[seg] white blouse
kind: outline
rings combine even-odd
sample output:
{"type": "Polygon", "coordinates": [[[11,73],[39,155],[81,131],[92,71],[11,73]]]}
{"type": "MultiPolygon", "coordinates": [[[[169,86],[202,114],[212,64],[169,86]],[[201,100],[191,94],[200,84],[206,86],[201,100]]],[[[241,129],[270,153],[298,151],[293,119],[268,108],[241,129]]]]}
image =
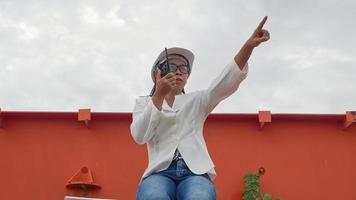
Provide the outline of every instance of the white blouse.
{"type": "Polygon", "coordinates": [[[167,169],[172,161],[176,149],[178,149],[187,165],[192,172],[196,174],[202,174],[207,173],[213,181],[216,175],[213,163],[208,152],[203,133],[203,128],[205,120],[212,111],[218,104],[218,103],[232,94],[237,90],[241,82],[246,78],[248,71],[248,65],[247,63],[241,71],[234,60],[227,65],[219,76],[215,80],[208,89],[175,96],[172,108],[164,101],[160,112],[153,103],[150,96],[139,97],[136,101],[133,113],[133,120],[130,128],[133,139],[139,144],[143,144],[147,143],[149,164],[142,177],[143,178],[153,173],[167,169]]]}

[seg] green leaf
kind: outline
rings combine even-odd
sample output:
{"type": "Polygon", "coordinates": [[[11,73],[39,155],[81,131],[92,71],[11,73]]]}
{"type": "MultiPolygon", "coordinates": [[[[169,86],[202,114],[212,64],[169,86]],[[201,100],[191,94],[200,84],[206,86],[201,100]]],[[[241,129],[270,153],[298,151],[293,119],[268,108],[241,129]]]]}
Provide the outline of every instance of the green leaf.
{"type": "Polygon", "coordinates": [[[245,192],[243,194],[243,200],[257,200],[255,199],[259,196],[260,182],[259,177],[251,173],[246,173],[244,177],[245,192]]]}
{"type": "Polygon", "coordinates": [[[258,198],[259,193],[253,192],[245,192],[243,196],[243,200],[256,200],[257,196],[258,198]]]}
{"type": "MultiPolygon", "coordinates": [[[[256,200],[257,198],[260,199],[260,176],[258,176],[249,172],[245,174],[244,178],[244,182],[245,190],[243,194],[243,200],[256,200]]],[[[263,193],[262,196],[262,200],[273,200],[272,196],[266,193],[263,193]]],[[[278,197],[274,199],[277,200],[283,200],[282,198],[278,197]]]]}
{"type": "Polygon", "coordinates": [[[264,193],[263,196],[263,200],[272,200],[272,196],[266,193],[264,193]]]}

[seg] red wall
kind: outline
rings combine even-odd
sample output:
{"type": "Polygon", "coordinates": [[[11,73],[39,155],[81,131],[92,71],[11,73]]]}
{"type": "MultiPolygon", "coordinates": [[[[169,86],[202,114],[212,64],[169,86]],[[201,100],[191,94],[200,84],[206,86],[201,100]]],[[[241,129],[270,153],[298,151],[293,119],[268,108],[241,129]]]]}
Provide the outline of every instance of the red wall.
{"type": "MultiPolygon", "coordinates": [[[[256,172],[260,166],[266,167],[266,173],[262,178],[262,189],[275,196],[280,196],[287,200],[298,200],[333,199],[352,200],[356,199],[356,125],[352,124],[347,130],[342,130],[344,115],[272,115],[272,123],[269,123],[260,131],[257,114],[215,114],[210,116],[205,126],[205,135],[210,152],[215,164],[218,175],[215,182],[218,192],[218,200],[241,199],[243,188],[243,175],[249,171],[256,172]]],[[[88,128],[83,122],[78,121],[77,113],[1,112],[2,121],[0,131],[0,199],[62,199],[67,195],[81,195],[82,191],[66,188],[67,181],[83,166],[89,167],[93,173],[94,181],[103,188],[90,191],[90,197],[121,199],[135,199],[135,193],[138,183],[147,163],[146,146],[135,144],[131,137],[129,127],[131,120],[131,113],[92,113],[88,128]]]]}

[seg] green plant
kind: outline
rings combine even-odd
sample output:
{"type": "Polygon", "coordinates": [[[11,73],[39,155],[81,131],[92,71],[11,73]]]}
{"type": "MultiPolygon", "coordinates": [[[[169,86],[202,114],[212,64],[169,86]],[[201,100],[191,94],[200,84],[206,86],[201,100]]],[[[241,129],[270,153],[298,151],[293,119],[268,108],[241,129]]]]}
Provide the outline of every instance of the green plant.
{"type": "MultiPolygon", "coordinates": [[[[266,193],[260,191],[260,177],[264,174],[266,170],[263,167],[259,168],[257,175],[249,172],[245,174],[244,178],[245,190],[243,194],[243,200],[272,200],[274,199],[273,198],[270,194],[266,193]]],[[[273,200],[276,200],[282,200],[283,199],[278,197],[273,200]]]]}

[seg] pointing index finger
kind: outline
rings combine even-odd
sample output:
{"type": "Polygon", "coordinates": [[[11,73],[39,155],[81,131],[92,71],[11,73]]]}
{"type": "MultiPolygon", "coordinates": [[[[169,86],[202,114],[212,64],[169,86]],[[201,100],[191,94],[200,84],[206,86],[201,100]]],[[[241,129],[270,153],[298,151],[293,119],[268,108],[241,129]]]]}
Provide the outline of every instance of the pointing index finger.
{"type": "Polygon", "coordinates": [[[264,25],[267,20],[268,17],[266,15],[261,22],[259,24],[257,28],[257,30],[262,30],[262,29],[264,25]]]}

